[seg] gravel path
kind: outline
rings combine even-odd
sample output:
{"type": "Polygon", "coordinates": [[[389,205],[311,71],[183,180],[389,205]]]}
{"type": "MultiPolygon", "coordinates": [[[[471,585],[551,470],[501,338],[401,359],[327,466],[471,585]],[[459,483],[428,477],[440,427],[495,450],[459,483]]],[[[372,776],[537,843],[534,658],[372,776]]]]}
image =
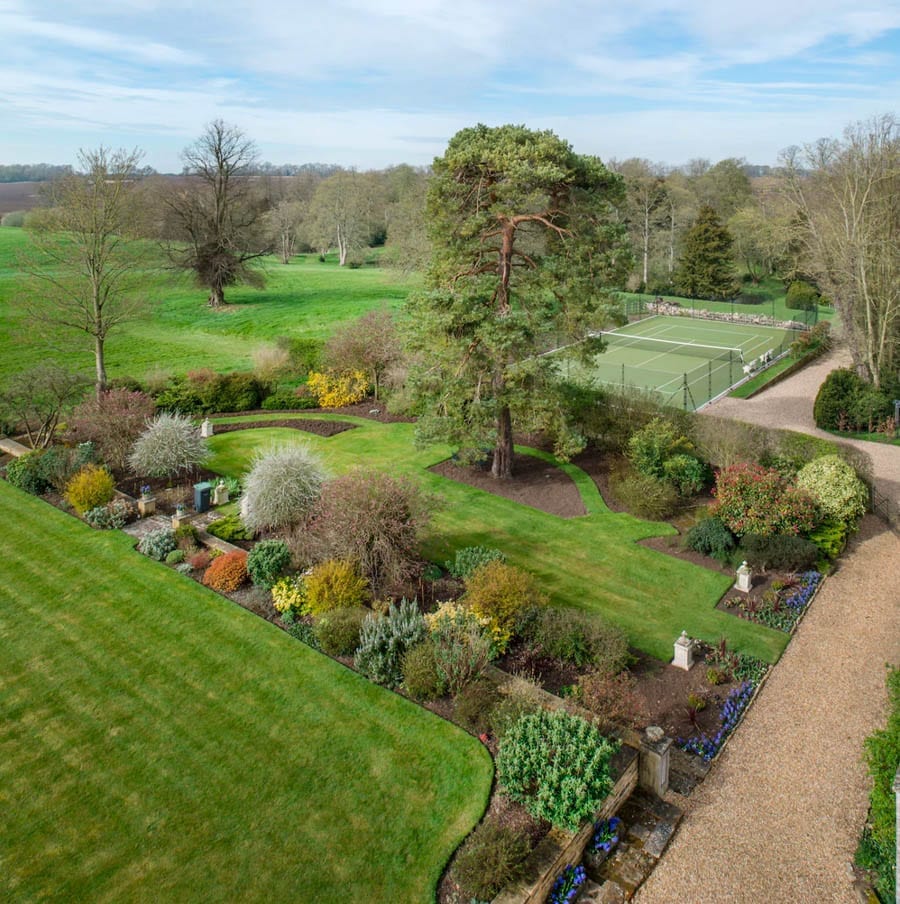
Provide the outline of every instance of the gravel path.
{"type": "Polygon", "coordinates": [[[865,520],[838,572],[826,581],[783,657],[710,775],[687,801],[686,815],[677,837],[635,899],[641,904],[793,902],[797,904],[857,901],[849,867],[867,811],[868,780],[861,756],[864,738],[885,721],[884,662],[900,663],[900,539],[871,514],[865,520]]]}
{"type": "MultiPolygon", "coordinates": [[[[686,816],[674,842],[635,899],[639,904],[792,902],[799,904],[858,901],[850,866],[868,805],[868,780],[862,756],[864,739],[885,719],[884,663],[900,663],[900,537],[869,514],[841,562],[839,570],[826,581],[790,645],[729,745],[703,784],[686,800],[686,816]]],[[[810,403],[827,372],[849,362],[846,352],[839,350],[752,400],[723,399],[704,410],[709,416],[726,417],[830,437],[814,427],[810,403]]],[[[887,496],[900,501],[900,448],[853,442],[872,456],[876,484],[887,496]]]]}
{"type": "MultiPolygon", "coordinates": [[[[821,384],[832,369],[850,366],[850,356],[844,347],[838,347],[824,357],[751,399],[745,400],[726,396],[703,409],[705,415],[734,419],[766,426],[786,428],[832,440],[837,437],[815,428],[812,412],[812,403],[821,384]]],[[[884,495],[900,504],[900,446],[842,439],[840,440],[863,450],[872,457],[875,484],[884,495]]]]}

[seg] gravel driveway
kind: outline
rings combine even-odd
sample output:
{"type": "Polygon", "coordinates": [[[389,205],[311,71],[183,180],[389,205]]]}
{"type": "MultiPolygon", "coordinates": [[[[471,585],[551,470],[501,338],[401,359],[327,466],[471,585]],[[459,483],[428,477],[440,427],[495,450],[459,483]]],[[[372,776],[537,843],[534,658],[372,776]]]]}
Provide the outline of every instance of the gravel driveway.
{"type": "MultiPolygon", "coordinates": [[[[687,799],[682,827],[660,863],[634,899],[642,904],[724,904],[858,902],[850,866],[867,811],[869,783],[862,755],[864,739],[885,722],[885,663],[900,664],[900,537],[870,514],[840,562],[840,569],[826,581],[790,645],[742,724],[703,784],[687,799]]],[[[723,399],[706,409],[706,414],[824,435],[813,426],[810,403],[828,371],[849,362],[845,352],[837,351],[752,400],[723,399]]],[[[876,483],[883,493],[900,501],[900,447],[859,443],[873,458],[876,483]]]]}

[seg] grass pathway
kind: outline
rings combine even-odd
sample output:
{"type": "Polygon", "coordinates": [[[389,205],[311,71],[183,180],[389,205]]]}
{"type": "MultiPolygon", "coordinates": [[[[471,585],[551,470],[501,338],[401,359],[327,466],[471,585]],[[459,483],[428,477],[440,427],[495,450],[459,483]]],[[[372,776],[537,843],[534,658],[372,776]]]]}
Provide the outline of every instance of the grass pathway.
{"type": "Polygon", "coordinates": [[[900,538],[870,514],[841,563],[840,570],[826,581],[792,642],[723,755],[701,786],[687,800],[687,813],[677,837],[635,900],[641,904],[669,904],[675,900],[703,904],[791,901],[800,904],[850,904],[857,901],[849,868],[868,808],[868,781],[862,755],[864,738],[885,722],[885,662],[900,663],[900,607],[896,591],[900,583],[900,538]]]}

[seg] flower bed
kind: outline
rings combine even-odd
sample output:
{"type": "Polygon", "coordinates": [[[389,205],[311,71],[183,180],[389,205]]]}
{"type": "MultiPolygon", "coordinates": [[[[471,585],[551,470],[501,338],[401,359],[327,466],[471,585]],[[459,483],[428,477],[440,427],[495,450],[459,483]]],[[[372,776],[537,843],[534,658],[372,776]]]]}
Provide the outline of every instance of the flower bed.
{"type": "Polygon", "coordinates": [[[738,725],[745,710],[751,701],[756,689],[756,685],[749,681],[745,681],[737,688],[730,692],[722,709],[720,718],[721,722],[719,730],[711,737],[701,734],[688,739],[678,739],[678,745],[685,751],[700,756],[705,762],[709,762],[716,756],[728,737],[738,725]]]}
{"type": "Polygon", "coordinates": [[[754,597],[736,598],[726,601],[726,605],[734,606],[741,617],[787,633],[793,631],[808,607],[822,579],[821,573],[813,570],[802,573],[796,580],[776,584],[759,599],[754,597]]]}

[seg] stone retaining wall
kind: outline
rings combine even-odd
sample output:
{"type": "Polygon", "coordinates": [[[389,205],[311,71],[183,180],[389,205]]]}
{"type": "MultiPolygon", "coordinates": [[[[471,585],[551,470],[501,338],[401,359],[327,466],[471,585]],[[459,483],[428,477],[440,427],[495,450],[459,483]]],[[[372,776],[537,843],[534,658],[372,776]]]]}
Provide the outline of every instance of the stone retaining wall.
{"type": "Polygon", "coordinates": [[[767,315],[753,315],[741,313],[720,312],[694,308],[687,308],[667,302],[657,303],[651,302],[647,304],[647,309],[650,313],[668,316],[685,316],[700,319],[723,321],[736,323],[762,325],[795,330],[806,330],[810,327],[802,322],[790,320],[781,321],[767,315]]]}
{"type": "Polygon", "coordinates": [[[596,820],[609,818],[616,814],[638,785],[638,751],[624,743],[612,763],[613,775],[617,777],[614,787],[593,820],[586,822],[576,833],[568,832],[554,828],[538,845],[527,860],[524,877],[518,882],[509,886],[493,899],[493,904],[544,904],[557,876],[565,868],[579,863],[592,836],[596,820]]]}

